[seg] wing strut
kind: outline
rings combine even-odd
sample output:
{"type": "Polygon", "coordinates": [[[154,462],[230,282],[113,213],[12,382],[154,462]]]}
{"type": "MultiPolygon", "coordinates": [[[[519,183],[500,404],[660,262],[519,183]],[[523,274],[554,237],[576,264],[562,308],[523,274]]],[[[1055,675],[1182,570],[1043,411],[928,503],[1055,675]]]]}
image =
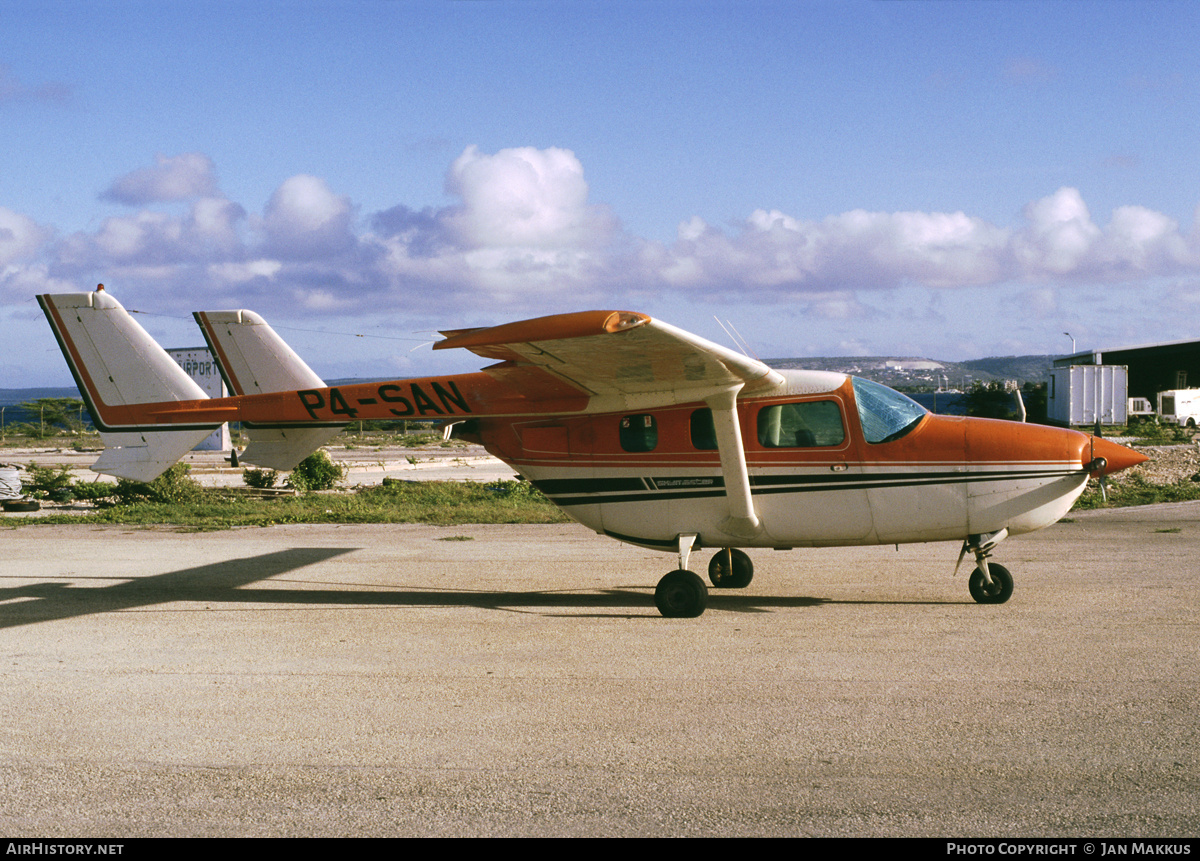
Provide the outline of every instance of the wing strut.
{"type": "Polygon", "coordinates": [[[730,535],[742,538],[753,538],[762,531],[762,524],[754,509],[737,411],[736,399],[743,384],[738,384],[705,399],[712,413],[730,516],[724,521],[721,528],[730,535]]]}

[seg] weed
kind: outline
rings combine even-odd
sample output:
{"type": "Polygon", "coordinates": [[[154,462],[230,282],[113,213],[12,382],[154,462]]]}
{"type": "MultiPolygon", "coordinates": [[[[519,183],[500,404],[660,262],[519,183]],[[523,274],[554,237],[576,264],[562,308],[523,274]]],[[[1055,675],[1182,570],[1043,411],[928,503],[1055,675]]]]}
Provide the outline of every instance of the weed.
{"type": "Polygon", "coordinates": [[[278,471],[267,469],[248,468],[243,471],[243,481],[248,487],[260,489],[265,489],[274,487],[278,480],[279,476],[278,471]]]}
{"type": "Polygon", "coordinates": [[[143,501],[162,504],[192,503],[200,499],[204,493],[196,481],[189,476],[190,468],[187,464],[176,463],[149,483],[119,478],[112,494],[118,504],[126,505],[143,501]]]}
{"type": "Polygon", "coordinates": [[[1098,486],[1089,484],[1074,506],[1074,510],[1087,510],[1100,508],[1144,505],[1171,502],[1190,501],[1200,499],[1200,483],[1185,480],[1165,485],[1152,484],[1136,471],[1119,481],[1110,480],[1107,491],[1108,503],[1104,502],[1098,486]]]}
{"type": "Polygon", "coordinates": [[[71,477],[69,468],[62,466],[57,467],[45,466],[40,466],[32,462],[25,468],[26,476],[22,481],[22,486],[24,493],[32,498],[41,499],[53,498],[57,500],[70,496],[71,477]]]}
{"type": "Polygon", "coordinates": [[[301,492],[310,492],[331,489],[345,478],[345,468],[333,463],[326,452],[318,450],[299,463],[292,471],[287,480],[287,485],[301,492]]]}

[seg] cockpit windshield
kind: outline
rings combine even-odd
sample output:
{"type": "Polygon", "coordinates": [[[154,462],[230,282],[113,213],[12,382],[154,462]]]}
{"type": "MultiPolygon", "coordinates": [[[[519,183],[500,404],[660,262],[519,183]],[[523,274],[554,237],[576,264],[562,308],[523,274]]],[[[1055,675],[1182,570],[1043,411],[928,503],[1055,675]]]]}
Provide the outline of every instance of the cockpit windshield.
{"type": "Polygon", "coordinates": [[[917,427],[928,412],[924,407],[902,394],[880,384],[857,377],[852,377],[859,416],[865,439],[869,443],[885,443],[901,438],[917,427]]]}

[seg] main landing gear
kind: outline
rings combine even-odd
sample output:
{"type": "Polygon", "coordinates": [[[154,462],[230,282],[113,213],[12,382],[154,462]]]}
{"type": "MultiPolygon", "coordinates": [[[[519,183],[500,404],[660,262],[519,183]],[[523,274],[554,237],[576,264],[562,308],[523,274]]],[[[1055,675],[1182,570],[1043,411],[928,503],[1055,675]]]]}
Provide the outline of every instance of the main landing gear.
{"type": "Polygon", "coordinates": [[[1013,578],[1008,569],[1000,564],[987,562],[991,550],[1007,536],[1007,528],[994,533],[969,536],[964,543],[959,559],[959,565],[969,549],[974,554],[977,566],[970,576],[968,584],[969,592],[975,601],[982,604],[1000,604],[1006,602],[1011,596],[1013,589],[1013,578]]]}
{"type": "MultiPolygon", "coordinates": [[[[707,606],[708,588],[700,577],[686,568],[689,556],[697,535],[680,535],[679,540],[679,556],[680,568],[665,575],[658,583],[655,593],[655,602],[662,616],[670,618],[692,618],[700,616],[707,606]]],[[[743,588],[749,585],[753,576],[753,565],[747,554],[740,550],[732,548],[726,548],[717,552],[709,564],[709,578],[715,588],[743,588]]]]}
{"type": "Polygon", "coordinates": [[[726,548],[717,552],[709,563],[708,572],[710,581],[715,588],[744,588],[751,583],[753,575],[753,565],[748,555],[739,549],[731,548],[726,548]]]}

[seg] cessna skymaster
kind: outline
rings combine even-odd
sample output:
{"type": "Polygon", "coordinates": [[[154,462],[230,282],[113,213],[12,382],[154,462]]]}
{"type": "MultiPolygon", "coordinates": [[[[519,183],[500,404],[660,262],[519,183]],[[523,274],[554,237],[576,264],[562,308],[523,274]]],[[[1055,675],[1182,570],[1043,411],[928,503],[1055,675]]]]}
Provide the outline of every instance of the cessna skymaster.
{"type": "Polygon", "coordinates": [[[988,557],[1003,538],[1048,527],[1066,514],[1088,481],[1146,461],[1142,454],[1088,433],[1013,422],[935,415],[893,389],[856,377],[823,371],[779,370],[642,314],[620,311],[594,311],[550,316],[493,327],[447,331],[433,349],[464,348],[496,363],[470,374],[328,387],[259,315],[244,310],[195,313],[232,396],[209,400],[115,299],[101,290],[38,297],[106,447],[93,471],[143,481],[154,479],[225,421],[239,421],[250,440],[240,461],[277,470],[288,470],[354,420],[404,418],[438,420],[454,437],[476,442],[511,466],[580,524],[626,543],[677,554],[679,567],[658,582],[654,601],[664,617],[694,617],[704,612],[709,588],[688,566],[692,550],[716,548],[707,573],[715,588],[744,588],[752,581],[752,562],[742,548],[810,547],[956,541],[975,558],[968,591],[978,603],[1004,603],[1013,591],[1012,575],[988,557]]]}

